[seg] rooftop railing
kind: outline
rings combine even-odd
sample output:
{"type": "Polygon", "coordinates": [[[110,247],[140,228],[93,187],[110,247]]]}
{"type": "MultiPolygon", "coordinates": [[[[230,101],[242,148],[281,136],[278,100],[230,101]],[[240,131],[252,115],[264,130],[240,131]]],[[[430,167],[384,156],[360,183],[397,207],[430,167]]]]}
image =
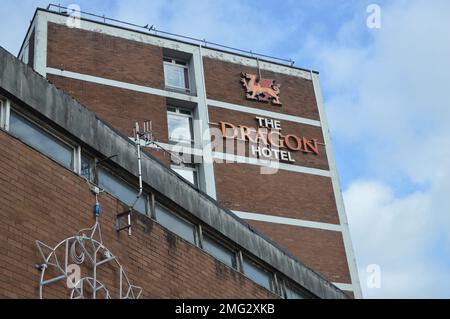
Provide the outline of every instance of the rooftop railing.
{"type": "Polygon", "coordinates": [[[75,14],[75,13],[80,15],[80,17],[88,17],[97,19],[101,22],[130,28],[134,28],[142,32],[144,29],[146,33],[157,35],[159,35],[173,39],[186,41],[196,45],[201,45],[205,47],[215,48],[230,52],[231,53],[237,53],[251,58],[267,60],[271,62],[286,64],[293,68],[295,62],[291,59],[284,59],[268,55],[240,49],[217,43],[208,41],[205,39],[198,39],[193,37],[185,36],[169,32],[156,29],[153,25],[148,24],[144,26],[108,17],[78,10],[74,8],[65,7],[58,4],[48,4],[47,10],[70,16],[75,14]]]}

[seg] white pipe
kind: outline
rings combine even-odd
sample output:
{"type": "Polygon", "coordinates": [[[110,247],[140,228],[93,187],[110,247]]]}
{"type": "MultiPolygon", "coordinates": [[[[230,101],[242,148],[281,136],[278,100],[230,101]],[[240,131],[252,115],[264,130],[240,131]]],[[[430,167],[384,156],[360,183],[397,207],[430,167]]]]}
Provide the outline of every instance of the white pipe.
{"type": "MultiPolygon", "coordinates": [[[[136,122],[135,127],[135,140],[137,149],[138,163],[138,171],[139,187],[139,191],[136,197],[136,199],[132,206],[130,207],[132,210],[142,195],[143,193],[142,172],[141,161],[140,140],[139,126],[138,122],[136,122]]],[[[131,223],[131,219],[129,214],[128,216],[128,222],[129,226],[131,223]]],[[[131,227],[129,227],[128,230],[129,235],[131,235],[131,227]]]]}

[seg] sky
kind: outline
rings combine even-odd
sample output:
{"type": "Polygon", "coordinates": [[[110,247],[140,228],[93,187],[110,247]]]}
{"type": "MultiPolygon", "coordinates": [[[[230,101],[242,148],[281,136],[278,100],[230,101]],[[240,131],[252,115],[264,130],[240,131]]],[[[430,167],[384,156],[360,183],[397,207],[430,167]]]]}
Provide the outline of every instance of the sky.
{"type": "MultiPolygon", "coordinates": [[[[256,52],[294,60],[298,66],[319,71],[325,103],[364,298],[450,298],[450,21],[450,1],[402,0],[390,1],[340,0],[234,1],[229,0],[205,1],[196,0],[168,1],[119,1],[94,0],[90,1],[57,1],[62,4],[78,4],[82,10],[132,22],[141,25],[150,24],[161,30],[177,33],[256,52]],[[379,15],[374,16],[373,4],[377,5],[379,15]]],[[[17,55],[36,6],[46,7],[48,2],[36,0],[3,0],[1,12],[8,12],[0,20],[0,46],[17,55]]]]}

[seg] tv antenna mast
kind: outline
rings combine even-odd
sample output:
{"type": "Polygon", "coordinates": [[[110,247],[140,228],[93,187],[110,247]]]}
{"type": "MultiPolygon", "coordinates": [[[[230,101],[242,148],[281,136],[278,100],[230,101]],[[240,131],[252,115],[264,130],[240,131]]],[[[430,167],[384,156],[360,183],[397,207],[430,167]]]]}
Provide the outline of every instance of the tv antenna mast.
{"type": "Polygon", "coordinates": [[[134,202],[129,208],[129,209],[116,215],[116,228],[117,232],[127,230],[130,237],[131,235],[131,215],[133,211],[136,204],[137,204],[143,193],[142,168],[142,157],[141,146],[146,147],[150,147],[153,145],[156,149],[161,150],[166,153],[170,155],[172,160],[175,159],[179,163],[185,164],[184,160],[177,155],[170,151],[164,148],[164,147],[154,140],[152,125],[152,121],[147,120],[143,122],[143,129],[141,132],[140,127],[138,122],[136,122],[133,131],[134,142],[136,146],[138,167],[138,177],[139,189],[134,202]],[[126,218],[126,224],[122,226],[121,220],[126,218]]]}

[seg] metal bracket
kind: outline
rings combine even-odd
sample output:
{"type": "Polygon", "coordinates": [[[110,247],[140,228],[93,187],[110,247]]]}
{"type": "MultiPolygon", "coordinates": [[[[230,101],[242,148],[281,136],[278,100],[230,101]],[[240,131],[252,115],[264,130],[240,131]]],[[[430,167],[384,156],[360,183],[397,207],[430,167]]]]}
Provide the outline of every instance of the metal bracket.
{"type": "Polygon", "coordinates": [[[131,226],[132,228],[131,221],[131,215],[133,210],[131,208],[128,210],[123,212],[116,215],[116,231],[119,232],[123,231],[124,230],[128,230],[128,235],[131,235],[131,226]],[[126,219],[126,224],[122,226],[122,224],[121,219],[122,221],[125,217],[126,219]]]}

